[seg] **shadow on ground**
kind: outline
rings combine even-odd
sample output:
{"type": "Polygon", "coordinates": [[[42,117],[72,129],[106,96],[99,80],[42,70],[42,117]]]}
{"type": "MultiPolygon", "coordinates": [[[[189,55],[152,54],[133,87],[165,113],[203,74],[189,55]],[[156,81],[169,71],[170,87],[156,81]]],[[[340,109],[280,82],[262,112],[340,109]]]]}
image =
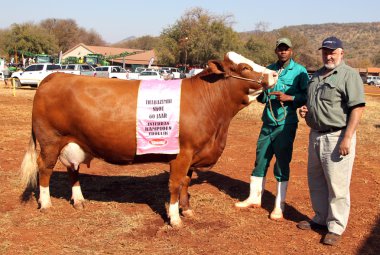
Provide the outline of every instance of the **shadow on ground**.
{"type": "Polygon", "coordinates": [[[380,215],[378,215],[376,224],[374,226],[369,236],[364,243],[357,253],[359,255],[366,254],[371,255],[380,254],[380,215]]]}
{"type": "MultiPolygon", "coordinates": [[[[161,216],[164,221],[168,221],[166,212],[165,203],[169,201],[169,195],[168,187],[169,173],[165,171],[157,175],[140,177],[130,176],[106,176],[86,174],[80,174],[80,181],[83,194],[86,199],[104,202],[134,203],[141,204],[147,204],[153,211],[161,216]]],[[[243,181],[231,178],[225,175],[210,171],[205,172],[197,171],[198,178],[192,179],[191,186],[204,183],[208,183],[233,198],[239,200],[243,200],[248,196],[249,188],[249,184],[243,181]]],[[[64,198],[69,201],[71,196],[71,189],[69,183],[67,174],[64,172],[53,172],[50,187],[51,197],[64,198]]],[[[285,219],[297,222],[308,218],[293,206],[286,204],[286,208],[285,219]]],[[[268,211],[268,215],[273,209],[275,197],[271,192],[265,191],[263,197],[262,204],[262,208],[268,211]]],[[[26,189],[21,196],[21,201],[28,201],[33,195],[37,201],[38,195],[38,189],[26,189]]]]}
{"type": "MultiPolygon", "coordinates": [[[[197,171],[198,178],[193,180],[192,181],[192,185],[206,182],[214,186],[232,198],[236,199],[241,201],[247,198],[249,194],[249,183],[240,180],[234,179],[224,175],[211,171],[204,172],[200,171],[197,171]]],[[[290,220],[296,222],[307,219],[307,216],[299,211],[294,207],[288,204],[286,204],[284,219],[290,220]]],[[[275,200],[275,195],[270,192],[265,191],[262,198],[262,208],[268,211],[268,215],[273,209],[274,204],[275,200]]]]}

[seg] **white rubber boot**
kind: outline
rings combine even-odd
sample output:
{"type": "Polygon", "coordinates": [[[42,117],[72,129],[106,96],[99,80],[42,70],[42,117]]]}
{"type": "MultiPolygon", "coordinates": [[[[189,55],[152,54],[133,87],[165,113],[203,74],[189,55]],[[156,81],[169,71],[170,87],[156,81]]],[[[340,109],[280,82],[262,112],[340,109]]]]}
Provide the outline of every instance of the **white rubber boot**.
{"type": "Polygon", "coordinates": [[[288,181],[283,181],[285,182],[278,182],[277,185],[277,193],[275,201],[275,207],[273,211],[272,211],[270,215],[270,219],[275,220],[279,220],[283,219],[283,214],[285,205],[285,201],[288,184],[288,181]]]}
{"type": "Polygon", "coordinates": [[[235,208],[240,208],[261,207],[261,201],[262,195],[264,191],[265,181],[265,177],[261,177],[251,176],[250,181],[250,192],[249,196],[246,200],[239,202],[235,203],[235,208]]]}

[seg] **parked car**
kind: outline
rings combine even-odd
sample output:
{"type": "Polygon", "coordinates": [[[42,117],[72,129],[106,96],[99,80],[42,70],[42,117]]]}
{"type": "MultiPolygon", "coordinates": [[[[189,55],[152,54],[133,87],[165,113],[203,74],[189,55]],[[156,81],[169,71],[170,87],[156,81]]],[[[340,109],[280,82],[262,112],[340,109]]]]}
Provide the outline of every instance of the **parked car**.
{"type": "Polygon", "coordinates": [[[23,71],[17,71],[11,74],[13,75],[10,77],[15,79],[16,88],[17,87],[19,87],[23,85],[28,85],[38,87],[39,84],[45,77],[54,72],[57,72],[61,70],[61,65],[57,64],[47,63],[41,63],[39,64],[33,64],[29,66],[23,71]]]}
{"type": "Polygon", "coordinates": [[[189,73],[186,74],[187,79],[188,78],[194,76],[203,71],[203,69],[195,68],[194,68],[190,70],[189,73]]]}
{"type": "Polygon", "coordinates": [[[132,73],[139,73],[145,70],[146,68],[147,67],[140,66],[138,67],[136,67],[134,72],[132,73]]]}
{"type": "Polygon", "coordinates": [[[138,80],[139,78],[140,73],[143,72],[152,72],[150,71],[155,72],[159,70],[155,68],[139,67],[137,67],[135,70],[135,72],[129,72],[127,76],[127,79],[130,80],[138,80]]]}
{"type": "Polygon", "coordinates": [[[143,71],[138,75],[138,79],[141,80],[163,80],[163,79],[158,71],[143,71]]]}
{"type": "Polygon", "coordinates": [[[90,76],[94,76],[95,69],[90,65],[88,64],[69,64],[67,65],[63,65],[62,67],[62,71],[60,72],[63,72],[71,74],[81,75],[90,76]]]}
{"type": "Polygon", "coordinates": [[[172,77],[172,79],[180,79],[181,77],[181,73],[179,69],[178,68],[170,67],[161,67],[160,70],[161,74],[165,76],[165,75],[169,75],[169,73],[172,77]]]}
{"type": "Polygon", "coordinates": [[[367,84],[372,85],[380,85],[380,76],[367,76],[367,84]]]}
{"type": "Polygon", "coordinates": [[[174,79],[174,75],[167,70],[160,70],[159,72],[161,76],[164,80],[169,80],[174,79]]]}
{"type": "Polygon", "coordinates": [[[126,79],[128,78],[128,74],[126,70],[123,68],[119,66],[101,66],[95,68],[95,72],[94,76],[96,77],[111,78],[126,79]]]}

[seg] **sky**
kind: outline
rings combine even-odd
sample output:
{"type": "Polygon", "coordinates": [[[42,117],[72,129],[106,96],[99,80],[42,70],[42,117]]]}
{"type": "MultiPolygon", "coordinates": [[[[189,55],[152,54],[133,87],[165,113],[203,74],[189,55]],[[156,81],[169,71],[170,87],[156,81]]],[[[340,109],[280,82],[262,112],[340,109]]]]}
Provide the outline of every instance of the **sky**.
{"type": "Polygon", "coordinates": [[[209,0],[151,0],[136,0],[132,1],[126,0],[66,0],[62,1],[48,0],[19,0],[17,1],[2,1],[0,16],[0,29],[8,28],[15,23],[19,24],[30,22],[37,24],[41,21],[48,18],[65,19],[72,19],[76,21],[78,26],[88,30],[92,29],[99,33],[106,42],[115,43],[131,36],[139,37],[144,35],[157,36],[165,29],[175,24],[185,12],[193,8],[198,7],[208,11],[211,15],[232,15],[234,20],[232,28],[237,32],[253,31],[258,23],[265,23],[268,27],[268,31],[286,26],[309,24],[370,22],[380,22],[380,0],[347,0],[343,1],[335,0],[297,0],[283,1],[273,0],[269,1],[261,0],[227,0],[223,1],[209,0]]]}

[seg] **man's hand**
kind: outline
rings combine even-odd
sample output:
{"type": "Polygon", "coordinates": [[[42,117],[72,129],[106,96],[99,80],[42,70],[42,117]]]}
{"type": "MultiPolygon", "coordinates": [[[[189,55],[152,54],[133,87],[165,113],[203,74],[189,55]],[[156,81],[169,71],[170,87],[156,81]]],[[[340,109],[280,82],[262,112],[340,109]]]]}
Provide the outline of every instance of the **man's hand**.
{"type": "Polygon", "coordinates": [[[351,138],[345,136],[341,142],[339,146],[339,151],[340,155],[345,156],[349,154],[350,152],[351,138]]]}
{"type": "Polygon", "coordinates": [[[293,101],[293,96],[288,95],[282,92],[277,91],[269,93],[269,95],[275,95],[277,100],[282,101],[280,102],[293,101]]]}
{"type": "Polygon", "coordinates": [[[299,108],[299,113],[302,118],[306,118],[305,117],[308,112],[308,107],[307,109],[306,105],[302,106],[299,108]]]}

